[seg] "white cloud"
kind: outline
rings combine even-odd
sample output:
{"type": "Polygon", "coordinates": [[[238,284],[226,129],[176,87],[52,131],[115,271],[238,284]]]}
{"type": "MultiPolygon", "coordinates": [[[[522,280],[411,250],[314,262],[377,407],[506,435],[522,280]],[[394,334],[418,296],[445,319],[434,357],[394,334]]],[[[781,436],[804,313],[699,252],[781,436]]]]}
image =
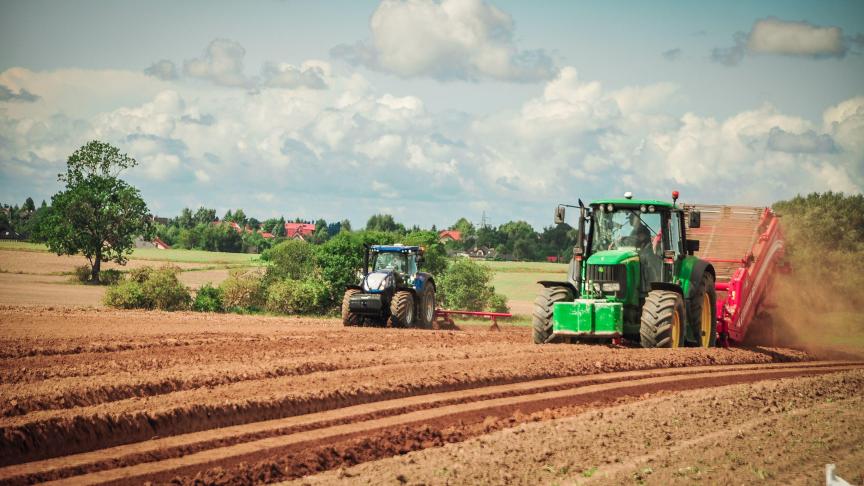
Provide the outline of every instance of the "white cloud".
{"type": "Polygon", "coordinates": [[[573,67],[564,67],[539,95],[518,107],[481,116],[430,112],[421,98],[379,91],[360,75],[335,76],[326,65],[317,64],[329,89],[266,89],[257,94],[179,80],[164,82],[138,72],[94,71],[0,73],[3,85],[45,94],[40,103],[12,103],[15,112],[0,118],[0,178],[30,187],[51,187],[68,154],[89,139],[98,138],[115,144],[141,162],[128,176],[149,198],[158,198],[168,212],[199,201],[222,208],[243,207],[251,215],[281,214],[332,219],[381,211],[381,199],[398,198],[409,223],[462,214],[466,208],[490,207],[509,217],[524,217],[526,210],[580,197],[586,199],[633,190],[637,195],[662,197],[677,188],[691,200],[734,203],[766,203],[802,192],[833,190],[859,191],[864,183],[864,97],[853,98],[826,109],[822,120],[815,122],[786,114],[769,104],[722,119],[691,113],[672,116],[663,109],[676,95],[676,86],[663,83],[609,90],[597,81],[581,79],[573,67]],[[87,78],[93,103],[110,108],[62,112],[75,105],[60,93],[87,78]],[[130,80],[125,97],[111,89],[118,79],[130,80]],[[142,86],[150,95],[139,101],[142,86]],[[104,86],[105,99],[95,95],[104,86]]]}
{"type": "Polygon", "coordinates": [[[750,52],[758,53],[818,57],[841,57],[845,54],[847,49],[842,36],[842,30],[838,27],[821,27],[805,22],[784,21],[776,18],[758,20],[754,25],[748,38],[747,47],[750,52]]]}
{"type": "Polygon", "coordinates": [[[214,40],[209,44],[201,58],[186,60],[183,67],[184,73],[188,76],[208,80],[216,84],[230,87],[247,86],[249,82],[244,73],[243,61],[246,51],[238,42],[228,39],[219,38],[214,40]]]}
{"type": "Polygon", "coordinates": [[[818,26],[805,21],[787,21],[772,17],[755,21],[749,33],[737,32],[733,37],[734,44],[729,47],[720,47],[712,49],[711,60],[730,66],[738,65],[746,55],[759,54],[805,57],[816,59],[845,56],[848,49],[847,40],[838,26],[818,26]]]}
{"type": "Polygon", "coordinates": [[[320,65],[312,65],[299,68],[286,63],[277,64],[271,63],[266,63],[262,69],[262,86],[293,89],[299,88],[324,89],[327,85],[325,79],[325,72],[320,65]]]}
{"type": "Polygon", "coordinates": [[[176,65],[172,61],[163,59],[156,62],[144,70],[145,74],[152,76],[165,81],[176,80],[178,76],[176,65]]]}
{"type": "Polygon", "coordinates": [[[356,65],[363,65],[371,69],[389,72],[404,77],[430,77],[440,80],[468,80],[493,79],[524,82],[548,79],[554,76],[556,69],[550,57],[542,50],[524,51],[517,48],[513,39],[515,28],[512,18],[505,12],[481,0],[383,0],[369,21],[373,40],[352,45],[341,45],[332,49],[331,53],[356,65]]]}

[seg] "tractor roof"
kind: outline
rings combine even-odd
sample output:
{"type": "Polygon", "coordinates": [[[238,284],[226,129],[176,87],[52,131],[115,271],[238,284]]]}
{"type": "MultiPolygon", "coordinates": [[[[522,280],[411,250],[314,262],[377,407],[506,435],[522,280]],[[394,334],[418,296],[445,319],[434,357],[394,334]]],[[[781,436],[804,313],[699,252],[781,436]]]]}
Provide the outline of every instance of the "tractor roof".
{"type": "Polygon", "coordinates": [[[421,252],[421,247],[417,246],[391,245],[372,245],[371,247],[372,251],[383,253],[417,253],[421,252]]]}
{"type": "Polygon", "coordinates": [[[656,207],[669,208],[673,208],[673,203],[668,201],[641,199],[628,199],[625,198],[621,199],[604,199],[592,201],[589,205],[593,206],[603,204],[612,204],[613,206],[636,207],[643,205],[653,205],[656,207]]]}

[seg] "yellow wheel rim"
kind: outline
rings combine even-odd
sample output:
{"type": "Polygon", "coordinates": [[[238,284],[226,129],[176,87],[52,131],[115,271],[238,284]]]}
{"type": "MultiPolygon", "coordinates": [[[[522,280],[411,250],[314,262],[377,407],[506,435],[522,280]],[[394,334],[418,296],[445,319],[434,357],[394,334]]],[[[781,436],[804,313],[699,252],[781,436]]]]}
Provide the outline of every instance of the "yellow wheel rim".
{"type": "Polygon", "coordinates": [[[677,308],[673,313],[672,318],[671,341],[671,347],[674,348],[680,347],[680,318],[677,308]]]}
{"type": "Polygon", "coordinates": [[[701,346],[706,348],[710,346],[711,330],[711,322],[712,312],[710,298],[707,292],[703,295],[703,300],[701,314],[701,346]]]}

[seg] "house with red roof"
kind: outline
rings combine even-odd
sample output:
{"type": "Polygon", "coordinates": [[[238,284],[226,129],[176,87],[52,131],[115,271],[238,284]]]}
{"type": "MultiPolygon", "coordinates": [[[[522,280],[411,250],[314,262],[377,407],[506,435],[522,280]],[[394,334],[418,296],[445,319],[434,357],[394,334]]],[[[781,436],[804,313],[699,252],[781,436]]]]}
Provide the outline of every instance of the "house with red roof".
{"type": "Polygon", "coordinates": [[[461,241],[461,232],[457,230],[443,230],[439,232],[439,239],[441,243],[446,243],[452,241],[461,241]]]}
{"type": "Polygon", "coordinates": [[[314,234],[315,230],[315,224],[305,223],[285,223],[286,238],[299,239],[305,240],[308,237],[314,234]]]}

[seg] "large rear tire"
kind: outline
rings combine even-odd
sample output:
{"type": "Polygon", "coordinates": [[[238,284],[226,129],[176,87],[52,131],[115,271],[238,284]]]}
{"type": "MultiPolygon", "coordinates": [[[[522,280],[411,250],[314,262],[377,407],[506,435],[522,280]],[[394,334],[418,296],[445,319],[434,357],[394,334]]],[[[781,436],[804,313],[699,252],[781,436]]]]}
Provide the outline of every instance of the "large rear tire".
{"type": "Polygon", "coordinates": [[[559,302],[574,301],[574,295],[570,288],[562,286],[551,286],[543,289],[535,300],[534,305],[532,324],[533,324],[533,340],[535,344],[541,344],[549,342],[553,332],[552,325],[552,316],[554,303],[559,302]]]}
{"type": "Polygon", "coordinates": [[[431,283],[427,283],[428,287],[425,291],[421,300],[421,307],[418,313],[419,315],[419,323],[423,328],[430,329],[433,327],[435,313],[436,299],[435,286],[431,283]]]}
{"type": "Polygon", "coordinates": [[[716,346],[717,331],[716,302],[716,291],[714,278],[710,273],[706,272],[703,276],[698,288],[691,307],[693,317],[691,327],[695,332],[696,342],[697,346],[705,348],[716,346]]]}
{"type": "Polygon", "coordinates": [[[409,327],[413,326],[415,319],[414,297],[412,293],[408,291],[399,291],[395,293],[391,302],[391,313],[392,327],[409,327]]]}
{"type": "Polygon", "coordinates": [[[363,316],[350,312],[350,298],[353,296],[362,292],[358,289],[348,289],[344,294],[342,303],[341,312],[343,324],[345,326],[358,326],[363,324],[363,316]]]}
{"type": "Polygon", "coordinates": [[[674,348],[682,346],[684,335],[685,314],[683,297],[678,293],[673,291],[656,290],[649,292],[642,310],[640,329],[640,340],[643,348],[674,348]]]}

